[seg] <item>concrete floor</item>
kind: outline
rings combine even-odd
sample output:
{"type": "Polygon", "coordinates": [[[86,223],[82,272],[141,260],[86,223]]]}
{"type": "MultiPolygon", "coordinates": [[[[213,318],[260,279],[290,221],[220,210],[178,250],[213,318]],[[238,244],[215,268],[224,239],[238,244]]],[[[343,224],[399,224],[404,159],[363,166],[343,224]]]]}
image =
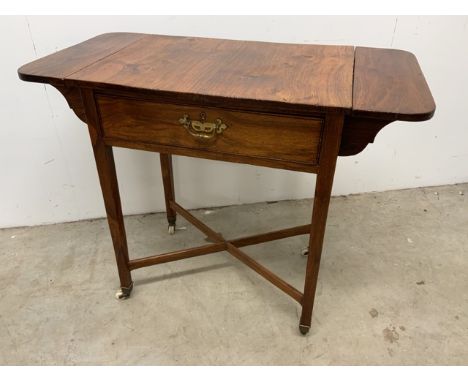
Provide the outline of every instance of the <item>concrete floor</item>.
{"type": "MultiPolygon", "coordinates": [[[[100,220],[26,228],[0,230],[1,281],[0,314],[0,364],[152,364],[161,365],[274,364],[278,365],[371,364],[468,364],[468,184],[367,194],[332,199],[311,332],[305,338],[298,333],[299,305],[227,253],[219,253],[134,271],[135,288],[131,299],[119,302],[112,297],[119,284],[106,220],[100,220]]],[[[193,212],[229,238],[309,222],[312,201],[304,200],[228,207],[193,212]]],[[[162,251],[203,244],[205,237],[181,218],[176,236],[167,236],[165,214],[126,217],[130,257],[143,257],[162,251]]],[[[306,236],[302,236],[246,248],[247,252],[301,289],[306,259],[299,254],[306,245],[306,236]]]]}

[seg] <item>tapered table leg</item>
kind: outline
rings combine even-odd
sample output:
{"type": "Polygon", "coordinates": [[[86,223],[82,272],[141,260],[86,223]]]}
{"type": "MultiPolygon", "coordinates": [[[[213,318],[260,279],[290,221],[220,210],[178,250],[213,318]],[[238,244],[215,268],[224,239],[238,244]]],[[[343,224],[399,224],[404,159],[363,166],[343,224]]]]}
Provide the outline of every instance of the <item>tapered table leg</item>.
{"type": "Polygon", "coordinates": [[[302,311],[299,328],[301,333],[305,334],[309,331],[310,327],[319,270],[329,204],[330,200],[336,163],[340,142],[343,123],[343,115],[327,115],[323,142],[320,157],[320,165],[317,180],[314,199],[308,257],[304,289],[304,294],[302,302],[302,311]]]}
{"type": "Polygon", "coordinates": [[[116,295],[117,299],[121,299],[129,297],[133,287],[133,283],[128,264],[129,262],[128,249],[117,178],[112,147],[105,145],[100,131],[93,94],[91,90],[82,90],[82,97],[85,105],[87,121],[92,144],[97,169],[105,206],[108,222],[113,244],[119,275],[121,288],[116,295]]]}
{"type": "Polygon", "coordinates": [[[171,201],[174,202],[175,200],[175,196],[173,175],[172,160],[172,156],[169,154],[160,153],[160,158],[161,168],[164,190],[167,218],[169,226],[168,225],[168,230],[170,234],[174,234],[175,230],[176,218],[176,212],[171,206],[171,201]]]}

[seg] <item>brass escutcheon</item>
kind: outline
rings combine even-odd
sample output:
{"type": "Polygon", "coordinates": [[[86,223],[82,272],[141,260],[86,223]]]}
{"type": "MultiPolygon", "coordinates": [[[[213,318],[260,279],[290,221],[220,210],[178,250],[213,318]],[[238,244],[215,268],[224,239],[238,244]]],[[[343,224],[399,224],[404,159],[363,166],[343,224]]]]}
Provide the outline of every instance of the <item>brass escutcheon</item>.
{"type": "Polygon", "coordinates": [[[184,114],[182,118],[179,119],[179,123],[185,127],[186,129],[192,136],[206,140],[210,140],[223,133],[223,132],[228,126],[222,122],[221,118],[217,118],[214,122],[206,122],[206,113],[202,112],[200,114],[200,121],[192,120],[188,114],[184,114]]]}

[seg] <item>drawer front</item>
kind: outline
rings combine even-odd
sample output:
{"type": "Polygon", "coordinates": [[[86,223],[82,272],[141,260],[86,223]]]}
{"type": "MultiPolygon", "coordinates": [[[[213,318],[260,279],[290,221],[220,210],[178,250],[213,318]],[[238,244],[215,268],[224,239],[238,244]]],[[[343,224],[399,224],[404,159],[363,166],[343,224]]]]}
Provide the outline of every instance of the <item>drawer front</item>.
{"type": "Polygon", "coordinates": [[[275,115],[233,111],[222,109],[157,103],[152,101],[121,98],[99,95],[97,100],[104,137],[108,138],[193,149],[237,156],[296,162],[313,165],[317,164],[323,124],[322,119],[279,116],[275,115]]]}

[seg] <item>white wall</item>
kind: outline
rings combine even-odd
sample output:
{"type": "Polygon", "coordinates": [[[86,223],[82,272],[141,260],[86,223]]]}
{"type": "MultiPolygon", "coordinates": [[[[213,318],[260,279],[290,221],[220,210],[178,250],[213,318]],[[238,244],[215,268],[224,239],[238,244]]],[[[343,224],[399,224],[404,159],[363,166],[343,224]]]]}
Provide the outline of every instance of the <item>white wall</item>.
{"type": "MultiPolygon", "coordinates": [[[[0,227],[29,225],[77,220],[104,216],[103,204],[86,127],[71,111],[63,98],[54,88],[20,81],[15,72],[20,65],[98,34],[111,31],[129,31],[175,35],[185,35],[284,42],[338,44],[399,48],[412,51],[417,56],[436,100],[437,110],[434,119],[421,123],[395,123],[386,127],[376,138],[376,142],[358,156],[339,158],[333,194],[344,194],[464,182],[468,181],[468,124],[465,114],[468,108],[468,17],[230,17],[184,17],[180,16],[122,17],[0,17],[0,44],[3,52],[0,62],[0,227]]],[[[270,200],[312,197],[315,179],[314,175],[204,160],[176,157],[174,162],[176,190],[179,201],[187,207],[216,206],[270,200]]],[[[163,210],[163,203],[158,154],[116,149],[116,159],[123,203],[124,213],[129,214],[163,210]]]]}

